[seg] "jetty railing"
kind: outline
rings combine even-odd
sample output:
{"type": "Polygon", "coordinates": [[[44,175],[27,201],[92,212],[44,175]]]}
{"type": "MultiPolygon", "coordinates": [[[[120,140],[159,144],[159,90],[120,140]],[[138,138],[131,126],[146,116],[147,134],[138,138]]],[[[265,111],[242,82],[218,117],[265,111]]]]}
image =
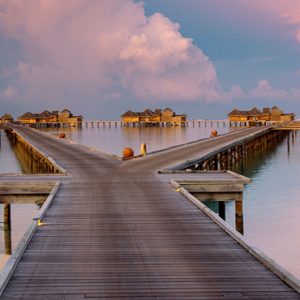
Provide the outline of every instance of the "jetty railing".
{"type": "Polygon", "coordinates": [[[241,140],[235,142],[227,146],[220,148],[205,155],[198,159],[186,161],[178,165],[170,167],[166,170],[172,171],[177,170],[202,170],[206,171],[213,170],[231,170],[235,163],[239,162],[250,154],[252,154],[259,150],[264,149],[273,144],[276,143],[284,137],[289,134],[285,131],[277,131],[271,127],[265,131],[259,133],[241,140]]]}
{"type": "Polygon", "coordinates": [[[6,127],[5,131],[11,144],[15,147],[18,158],[22,163],[28,171],[27,173],[43,173],[50,174],[48,173],[57,174],[67,174],[66,170],[57,165],[55,161],[50,157],[43,153],[24,138],[21,134],[10,127],[6,127]]]}

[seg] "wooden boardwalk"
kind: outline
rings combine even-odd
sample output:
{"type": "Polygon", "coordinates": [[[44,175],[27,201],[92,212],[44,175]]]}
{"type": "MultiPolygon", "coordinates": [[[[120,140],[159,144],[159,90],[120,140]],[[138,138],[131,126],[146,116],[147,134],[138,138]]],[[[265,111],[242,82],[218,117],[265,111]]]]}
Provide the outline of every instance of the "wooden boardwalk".
{"type": "Polygon", "coordinates": [[[277,127],[276,129],[279,130],[300,130],[300,121],[297,120],[297,121],[288,122],[277,127]]]}
{"type": "Polygon", "coordinates": [[[268,270],[201,211],[156,174],[156,170],[203,155],[210,151],[233,141],[262,130],[261,128],[246,129],[232,134],[134,160],[122,162],[109,156],[90,151],[85,147],[63,141],[29,129],[18,129],[37,147],[54,158],[63,167],[69,172],[72,178],[62,183],[59,191],[43,220],[45,225],[38,228],[21,259],[1,299],[47,299],[51,300],[62,299],[68,300],[95,299],[229,299],[300,299],[300,296],[268,270]]]}

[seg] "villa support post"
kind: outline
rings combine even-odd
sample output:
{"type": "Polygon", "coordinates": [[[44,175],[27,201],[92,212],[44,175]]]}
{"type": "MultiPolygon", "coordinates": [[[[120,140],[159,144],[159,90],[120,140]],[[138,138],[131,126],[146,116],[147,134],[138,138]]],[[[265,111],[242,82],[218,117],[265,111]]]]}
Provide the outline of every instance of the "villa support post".
{"type": "Polygon", "coordinates": [[[11,231],[11,211],[10,204],[4,204],[4,230],[5,248],[5,254],[10,255],[11,255],[12,251],[11,231]]]}
{"type": "Polygon", "coordinates": [[[226,216],[225,205],[225,201],[218,201],[219,211],[219,216],[224,220],[226,220],[226,216]]]}
{"type": "Polygon", "coordinates": [[[243,218],[243,195],[244,194],[240,193],[237,200],[235,202],[235,212],[236,220],[235,218],[236,224],[236,229],[239,233],[243,234],[244,233],[243,218]]]}

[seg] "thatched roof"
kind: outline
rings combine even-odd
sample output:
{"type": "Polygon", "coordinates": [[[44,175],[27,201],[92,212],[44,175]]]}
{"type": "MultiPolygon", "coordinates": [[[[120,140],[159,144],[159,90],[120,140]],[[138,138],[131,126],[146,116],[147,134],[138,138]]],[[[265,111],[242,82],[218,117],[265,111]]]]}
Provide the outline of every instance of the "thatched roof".
{"type": "Polygon", "coordinates": [[[150,109],[146,109],[142,112],[133,112],[130,110],[121,115],[121,117],[145,117],[156,116],[160,115],[157,110],[154,112],[150,109]]]}
{"type": "Polygon", "coordinates": [[[235,109],[231,111],[228,115],[229,116],[241,116],[241,115],[245,116],[247,115],[247,111],[242,111],[235,109]]]}
{"type": "Polygon", "coordinates": [[[121,117],[129,117],[138,116],[138,114],[134,112],[133,112],[130,110],[121,115],[121,117]]]}
{"type": "Polygon", "coordinates": [[[228,114],[228,116],[254,116],[261,115],[262,113],[258,108],[254,107],[250,110],[246,111],[247,110],[243,111],[235,109],[228,114]]]}
{"type": "Polygon", "coordinates": [[[38,115],[41,117],[47,117],[51,115],[51,114],[48,110],[44,110],[43,112],[38,115]]]}
{"type": "Polygon", "coordinates": [[[5,113],[2,117],[2,119],[12,119],[12,115],[8,113],[5,113]]]}
{"type": "Polygon", "coordinates": [[[155,116],[156,114],[156,113],[149,109],[147,109],[143,112],[138,114],[140,114],[140,116],[155,116]]]}
{"type": "MultiPolygon", "coordinates": [[[[153,112],[151,109],[147,108],[142,112],[134,112],[130,110],[121,115],[121,117],[155,117],[160,116],[162,115],[162,109],[155,109],[153,112]]],[[[163,111],[164,112],[171,112],[175,115],[174,116],[186,116],[185,114],[177,115],[174,112],[171,108],[165,108],[163,111]]]]}
{"type": "Polygon", "coordinates": [[[62,113],[67,113],[71,114],[71,111],[67,109],[65,109],[60,112],[62,113]]]}
{"type": "Polygon", "coordinates": [[[259,108],[253,107],[248,113],[248,114],[255,115],[261,115],[262,113],[263,112],[258,109],[259,108]]]}
{"type": "Polygon", "coordinates": [[[281,110],[276,106],[274,106],[270,109],[273,110],[281,110]]]}
{"type": "Polygon", "coordinates": [[[18,117],[18,119],[32,119],[37,117],[32,113],[30,112],[27,112],[22,115],[23,116],[18,117]]]}

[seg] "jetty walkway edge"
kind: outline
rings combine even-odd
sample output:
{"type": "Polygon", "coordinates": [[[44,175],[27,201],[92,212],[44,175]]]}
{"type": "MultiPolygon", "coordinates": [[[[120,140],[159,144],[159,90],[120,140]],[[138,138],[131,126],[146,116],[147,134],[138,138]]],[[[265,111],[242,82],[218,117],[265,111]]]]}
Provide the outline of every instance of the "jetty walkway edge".
{"type": "Polygon", "coordinates": [[[207,140],[130,161],[121,161],[79,145],[71,144],[28,128],[16,129],[37,148],[51,157],[68,172],[71,178],[67,181],[62,181],[60,188],[43,218],[44,226],[38,227],[22,256],[3,294],[0,299],[177,299],[300,299],[300,295],[282,281],[259,262],[206,215],[180,193],[176,192],[169,183],[160,180],[157,171],[176,164],[202,156],[226,145],[260,132],[265,129],[257,128],[245,129],[219,138],[207,140]]]}

